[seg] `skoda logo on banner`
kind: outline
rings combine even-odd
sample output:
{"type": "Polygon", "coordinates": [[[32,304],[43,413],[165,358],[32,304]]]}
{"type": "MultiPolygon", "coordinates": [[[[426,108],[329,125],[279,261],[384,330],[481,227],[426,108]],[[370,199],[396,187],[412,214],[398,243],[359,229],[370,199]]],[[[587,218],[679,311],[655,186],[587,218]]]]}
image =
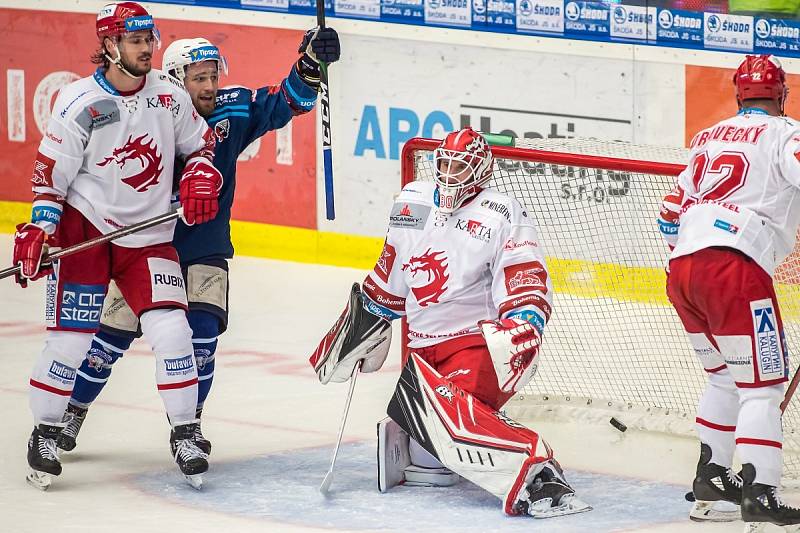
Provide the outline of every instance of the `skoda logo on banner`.
{"type": "Polygon", "coordinates": [[[663,10],[659,13],[658,20],[659,24],[662,28],[666,29],[670,29],[673,25],[673,16],[670,10],[663,10]]]}
{"type": "Polygon", "coordinates": [[[764,19],[759,19],[755,25],[755,32],[759,38],[766,38],[770,36],[771,26],[768,20],[764,19]]]}
{"type": "Polygon", "coordinates": [[[531,0],[522,0],[519,5],[520,13],[525,16],[530,16],[533,12],[533,6],[531,0]]]}
{"type": "Polygon", "coordinates": [[[625,9],[620,6],[614,8],[613,16],[616,23],[621,24],[625,23],[627,16],[625,9]]]}
{"type": "Polygon", "coordinates": [[[565,5],[565,12],[566,18],[572,21],[577,21],[580,16],[580,9],[577,3],[573,1],[570,2],[565,5]]]}
{"type": "Polygon", "coordinates": [[[486,0],[473,0],[473,9],[476,14],[484,14],[486,10],[486,0]]]}
{"type": "Polygon", "coordinates": [[[429,3],[430,7],[433,9],[438,9],[440,6],[440,0],[430,0],[429,3]]]}
{"type": "Polygon", "coordinates": [[[708,17],[707,23],[708,29],[712,32],[716,32],[720,30],[721,25],[719,17],[716,15],[712,15],[708,17]]]}

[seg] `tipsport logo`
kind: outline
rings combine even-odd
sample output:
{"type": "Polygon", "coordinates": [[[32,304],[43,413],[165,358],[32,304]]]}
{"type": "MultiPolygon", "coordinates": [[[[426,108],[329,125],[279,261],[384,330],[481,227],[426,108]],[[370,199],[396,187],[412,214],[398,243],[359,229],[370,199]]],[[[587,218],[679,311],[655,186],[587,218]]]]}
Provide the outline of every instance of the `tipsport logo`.
{"type": "Polygon", "coordinates": [[[143,16],[130,17],[125,20],[125,28],[128,32],[153,29],[155,27],[154,22],[152,16],[147,15],[143,16]]]}
{"type": "Polygon", "coordinates": [[[192,62],[196,62],[208,60],[219,60],[220,58],[219,50],[216,47],[210,46],[203,47],[194,49],[189,52],[190,56],[192,62]]]}

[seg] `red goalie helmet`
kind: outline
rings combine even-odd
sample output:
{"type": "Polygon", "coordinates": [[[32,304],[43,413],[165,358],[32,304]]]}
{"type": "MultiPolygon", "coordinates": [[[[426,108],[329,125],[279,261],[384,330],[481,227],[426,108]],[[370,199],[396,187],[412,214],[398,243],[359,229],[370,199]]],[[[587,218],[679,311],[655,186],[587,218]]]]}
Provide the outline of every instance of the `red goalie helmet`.
{"type": "Polygon", "coordinates": [[[437,204],[440,210],[445,213],[452,213],[462,205],[464,201],[479,193],[492,176],[493,160],[492,152],[484,137],[468,126],[467,128],[448,134],[439,146],[434,152],[434,178],[437,185],[437,204]]]}
{"type": "Polygon", "coordinates": [[[112,3],[105,5],[99,12],[96,23],[96,30],[98,38],[102,41],[106,37],[113,37],[122,35],[129,32],[144,30],[151,30],[158,41],[158,33],[153,18],[145,8],[136,2],[125,1],[112,3]]]}
{"type": "Polygon", "coordinates": [[[777,100],[782,111],[787,92],[785,72],[777,59],[770,55],[747,55],[734,74],[733,81],[736,88],[736,97],[740,103],[748,99],[770,99],[777,100]]]}

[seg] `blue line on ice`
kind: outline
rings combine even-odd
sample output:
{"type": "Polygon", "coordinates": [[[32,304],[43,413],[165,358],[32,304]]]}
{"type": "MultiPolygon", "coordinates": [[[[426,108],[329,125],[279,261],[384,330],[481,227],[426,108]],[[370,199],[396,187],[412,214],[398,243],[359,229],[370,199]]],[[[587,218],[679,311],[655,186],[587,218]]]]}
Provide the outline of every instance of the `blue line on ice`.
{"type": "Polygon", "coordinates": [[[211,470],[206,475],[201,493],[191,489],[173,469],[145,473],[134,478],[134,483],[146,492],[195,507],[253,518],[263,517],[282,522],[304,526],[351,530],[430,531],[486,532],[491,531],[516,532],[545,531],[549,533],[598,533],[687,520],[689,506],[683,497],[686,487],[593,473],[567,470],[566,475],[580,497],[592,505],[594,510],[581,514],[544,520],[504,516],[500,508],[500,501],[481,489],[465,481],[452,488],[417,488],[400,486],[383,495],[377,492],[374,442],[342,444],[329,499],[325,499],[318,492],[318,487],[328,469],[332,448],[322,447],[287,451],[235,462],[211,463],[211,470]]]}

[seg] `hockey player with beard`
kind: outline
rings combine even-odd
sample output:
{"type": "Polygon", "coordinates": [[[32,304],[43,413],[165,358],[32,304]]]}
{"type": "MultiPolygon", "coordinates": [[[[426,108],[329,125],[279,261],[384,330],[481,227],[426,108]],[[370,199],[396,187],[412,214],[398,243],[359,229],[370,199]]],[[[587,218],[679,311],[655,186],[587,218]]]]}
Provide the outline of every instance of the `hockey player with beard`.
{"type": "Polygon", "coordinates": [[[692,490],[697,501],[689,516],[695,520],[742,520],[751,523],[749,531],[760,531],[766,524],[793,525],[791,531],[800,530],[800,510],[783,504],[777,493],[783,468],[781,419],[788,360],[783,325],[771,275],[794,247],[800,215],[800,126],[783,114],[787,90],[784,70],[773,57],[748,55],[733,76],[739,113],[696,134],[691,143],[690,163],[678,179],[675,189],[664,198],[659,225],[671,251],[666,291],[709,378],[699,403],[695,426],[702,446],[692,490]],[[743,464],[739,475],[732,470],[734,450],[743,464]]]}
{"type": "MultiPolygon", "coordinates": [[[[219,90],[220,73],[227,73],[227,63],[217,47],[204,38],[182,39],[171,43],[163,57],[163,70],[182,82],[190,95],[194,107],[214,131],[217,138],[214,161],[224,178],[219,200],[219,214],[215,219],[199,227],[178,223],[173,242],[178,252],[188,297],[188,316],[199,380],[194,441],[204,453],[211,454],[211,442],[202,435],[200,420],[204,403],[209,394],[213,380],[218,336],[226,330],[228,322],[228,261],[234,253],[230,235],[230,220],[234,195],[237,158],[252,142],[268,132],[283,127],[294,117],[310,112],[315,105],[319,84],[319,60],[329,64],[339,60],[340,46],[337,33],[331,27],[307,31],[299,48],[300,56],[292,66],[288,76],[279,84],[252,90],[236,86],[219,90]]],[[[69,451],[76,447],[76,439],[91,404],[98,396],[110,377],[112,366],[123,354],[138,335],[139,321],[118,288],[112,282],[100,320],[100,328],[85,359],[78,370],[74,388],[64,418],[65,427],[58,441],[58,448],[69,451]]]]}
{"type": "Polygon", "coordinates": [[[222,177],[212,163],[214,140],[211,129],[192,110],[190,98],[178,83],[150,65],[158,35],[152,16],[136,2],[116,2],[102,8],[95,23],[100,47],[93,60],[100,65],[94,74],[61,89],[37,155],[32,180],[34,196],[31,222],[17,226],[12,261],[22,267],[17,281],[24,287],[28,281],[47,275],[46,317],[48,336],[30,379],[30,402],[35,425],[28,443],[29,483],[46,490],[53,475],[60,475],[61,467],[55,445],[63,426],[62,417],[73,388],[77,368],[82,362],[96,332],[106,290],[112,277],[142,324],[143,333],[156,355],[156,384],[172,426],[171,444],[178,466],[192,484],[199,487],[200,475],[208,469],[207,456],[195,445],[197,385],[198,381],[186,313],[187,303],[177,253],[170,243],[175,223],[163,224],[61,259],[52,266],[41,261],[48,247],[69,246],[164,213],[170,210],[175,157],[186,162],[178,183],[186,224],[201,224],[214,218],[222,177]]]}
{"type": "Polygon", "coordinates": [[[535,432],[506,417],[498,410],[535,375],[542,333],[551,313],[552,288],[534,223],[518,200],[485,187],[493,175],[493,157],[489,146],[480,134],[468,128],[449,134],[434,152],[435,183],[418,181],[405,186],[393,205],[382,255],[361,286],[355,283],[346,309],[309,360],[323,383],[348,380],[360,360],[362,373],[380,369],[387,355],[391,338],[390,320],[407,317],[410,352],[388,409],[389,417],[378,424],[378,487],[383,493],[398,484],[450,486],[462,476],[500,498],[505,513],[543,518],[590,510],[571,489],[549,445],[535,432]]]}

